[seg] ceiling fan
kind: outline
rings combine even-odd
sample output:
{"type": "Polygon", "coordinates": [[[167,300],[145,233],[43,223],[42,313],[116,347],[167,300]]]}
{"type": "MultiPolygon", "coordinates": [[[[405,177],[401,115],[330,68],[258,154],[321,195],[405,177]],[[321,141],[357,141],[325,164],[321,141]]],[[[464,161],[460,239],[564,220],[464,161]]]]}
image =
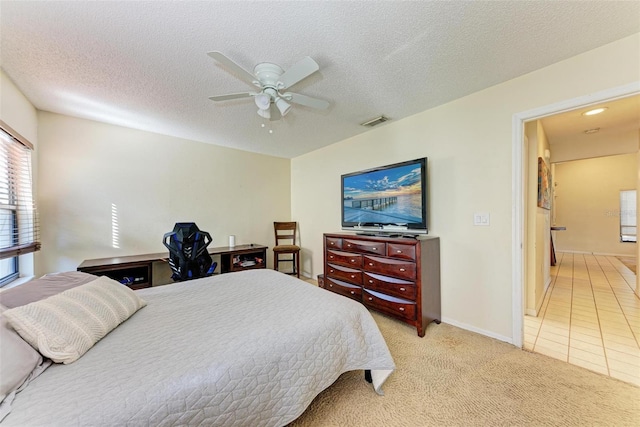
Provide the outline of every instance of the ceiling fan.
{"type": "Polygon", "coordinates": [[[238,77],[246,82],[260,89],[256,92],[244,92],[215,96],[208,98],[216,102],[234,99],[253,97],[258,109],[258,116],[274,121],[279,119],[291,110],[290,102],[316,109],[326,109],[331,105],[327,101],[292,92],[282,92],[320,69],[318,65],[312,58],[307,56],[285,71],[278,65],[271,63],[260,63],[255,66],[252,74],[218,51],[208,52],[208,55],[229,69],[238,77]]]}

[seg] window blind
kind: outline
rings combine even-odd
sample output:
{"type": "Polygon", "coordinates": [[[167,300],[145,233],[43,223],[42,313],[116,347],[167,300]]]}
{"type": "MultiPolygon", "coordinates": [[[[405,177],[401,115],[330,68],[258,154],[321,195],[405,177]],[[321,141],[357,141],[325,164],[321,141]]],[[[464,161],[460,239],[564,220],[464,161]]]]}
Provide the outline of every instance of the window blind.
{"type": "Polygon", "coordinates": [[[0,260],[40,250],[38,218],[32,190],[31,144],[22,142],[22,138],[12,136],[11,131],[4,123],[0,123],[0,260]]]}

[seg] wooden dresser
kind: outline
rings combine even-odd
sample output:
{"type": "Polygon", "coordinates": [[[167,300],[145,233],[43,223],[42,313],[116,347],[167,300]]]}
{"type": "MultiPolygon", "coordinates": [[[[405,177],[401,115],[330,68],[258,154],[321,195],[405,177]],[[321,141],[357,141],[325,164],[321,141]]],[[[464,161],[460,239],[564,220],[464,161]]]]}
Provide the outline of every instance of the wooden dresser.
{"type": "Polygon", "coordinates": [[[366,306],[416,327],[419,336],[423,337],[428,324],[433,321],[439,324],[441,319],[440,272],[440,259],[439,238],[430,236],[419,239],[411,238],[396,238],[365,236],[350,234],[328,234],[324,235],[324,278],[320,286],[330,291],[346,296],[362,303],[366,306]]]}

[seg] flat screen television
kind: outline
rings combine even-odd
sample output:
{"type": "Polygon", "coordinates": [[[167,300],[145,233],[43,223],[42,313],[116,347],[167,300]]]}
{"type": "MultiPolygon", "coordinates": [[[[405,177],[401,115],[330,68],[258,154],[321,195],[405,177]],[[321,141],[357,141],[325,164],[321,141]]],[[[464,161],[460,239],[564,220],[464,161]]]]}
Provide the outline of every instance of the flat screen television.
{"type": "Polygon", "coordinates": [[[342,191],[342,229],[354,231],[364,234],[383,235],[412,235],[428,233],[427,202],[427,157],[346,174],[341,176],[342,191]]]}

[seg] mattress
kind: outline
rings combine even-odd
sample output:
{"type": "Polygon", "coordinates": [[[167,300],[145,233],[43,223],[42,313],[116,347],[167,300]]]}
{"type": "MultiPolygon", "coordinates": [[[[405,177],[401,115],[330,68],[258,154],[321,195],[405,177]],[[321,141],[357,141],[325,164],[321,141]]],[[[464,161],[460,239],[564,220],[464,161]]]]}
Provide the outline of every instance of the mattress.
{"type": "Polygon", "coordinates": [[[74,426],[173,426],[177,425],[236,426],[283,426],[300,416],[316,395],[333,383],[341,373],[353,370],[372,370],[373,389],[380,393],[382,384],[396,367],[387,346],[371,315],[361,304],[275,271],[260,269],[221,275],[136,291],[148,304],[105,337],[76,362],[68,365],[53,365],[16,396],[10,414],[2,421],[3,426],[47,425],[74,426]]]}

